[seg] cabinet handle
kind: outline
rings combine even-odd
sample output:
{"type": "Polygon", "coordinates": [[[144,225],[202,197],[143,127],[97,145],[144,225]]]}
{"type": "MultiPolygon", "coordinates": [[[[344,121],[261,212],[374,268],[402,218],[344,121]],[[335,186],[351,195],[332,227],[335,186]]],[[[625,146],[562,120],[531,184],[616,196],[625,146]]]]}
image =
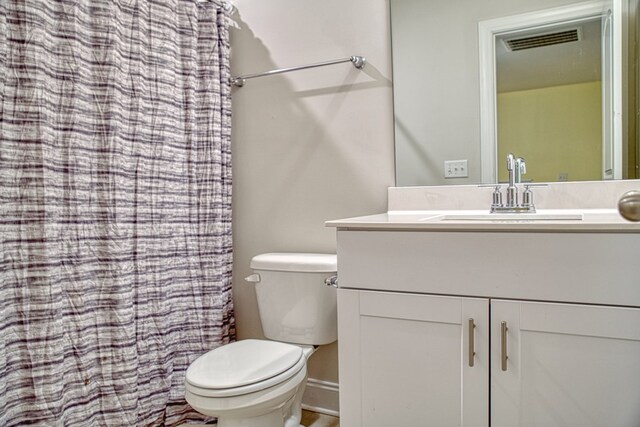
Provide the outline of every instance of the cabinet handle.
{"type": "Polygon", "coordinates": [[[507,371],[507,358],[508,360],[507,351],[507,332],[508,330],[506,321],[502,321],[501,324],[501,367],[502,371],[507,371]]]}
{"type": "Polygon", "coordinates": [[[474,367],[475,346],[474,339],[475,331],[474,333],[475,326],[473,318],[469,318],[468,321],[468,361],[469,367],[474,367]]]}

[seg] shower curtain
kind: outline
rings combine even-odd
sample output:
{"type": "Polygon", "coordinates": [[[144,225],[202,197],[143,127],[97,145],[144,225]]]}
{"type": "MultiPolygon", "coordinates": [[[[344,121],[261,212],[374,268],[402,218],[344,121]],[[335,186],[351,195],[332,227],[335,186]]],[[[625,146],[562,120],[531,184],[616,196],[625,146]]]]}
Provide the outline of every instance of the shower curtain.
{"type": "Polygon", "coordinates": [[[235,331],[231,293],[231,187],[229,49],[226,13],[213,4],[187,0],[1,0],[0,11],[0,426],[145,426],[176,425],[201,418],[184,402],[185,369],[198,355],[234,339],[235,331]]]}

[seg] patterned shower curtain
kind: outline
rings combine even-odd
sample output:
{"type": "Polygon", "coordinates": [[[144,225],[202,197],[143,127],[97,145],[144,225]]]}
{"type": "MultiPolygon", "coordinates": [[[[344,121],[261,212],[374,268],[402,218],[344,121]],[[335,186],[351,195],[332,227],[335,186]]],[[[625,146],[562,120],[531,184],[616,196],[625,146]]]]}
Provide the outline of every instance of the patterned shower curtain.
{"type": "Polygon", "coordinates": [[[145,426],[174,425],[201,418],[184,402],[184,374],[190,362],[208,350],[234,339],[235,331],[231,293],[231,187],[229,55],[227,17],[217,6],[192,0],[0,0],[0,426],[145,426]]]}

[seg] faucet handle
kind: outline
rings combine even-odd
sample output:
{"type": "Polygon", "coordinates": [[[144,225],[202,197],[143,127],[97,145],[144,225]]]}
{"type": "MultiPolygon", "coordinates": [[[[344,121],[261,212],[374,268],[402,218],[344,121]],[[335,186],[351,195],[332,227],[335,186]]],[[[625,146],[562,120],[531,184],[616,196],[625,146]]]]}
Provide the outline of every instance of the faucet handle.
{"type": "Polygon", "coordinates": [[[492,194],[492,203],[491,208],[492,210],[503,206],[502,201],[501,185],[496,185],[494,190],[492,194]]]}
{"type": "Polygon", "coordinates": [[[533,209],[535,212],[535,207],[533,201],[533,193],[529,185],[525,185],[525,189],[522,195],[522,207],[524,208],[533,209]]]}

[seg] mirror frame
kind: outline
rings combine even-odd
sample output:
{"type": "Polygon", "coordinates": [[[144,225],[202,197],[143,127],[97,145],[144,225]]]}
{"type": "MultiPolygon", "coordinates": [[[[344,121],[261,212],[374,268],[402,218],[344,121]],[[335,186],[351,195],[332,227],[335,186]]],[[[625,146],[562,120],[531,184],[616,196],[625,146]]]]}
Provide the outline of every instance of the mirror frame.
{"type": "Polygon", "coordinates": [[[612,135],[614,150],[614,179],[622,179],[622,113],[623,109],[622,88],[622,0],[603,1],[597,0],[587,2],[505,17],[482,21],[478,23],[480,59],[480,136],[481,148],[480,152],[481,180],[483,184],[497,184],[497,114],[496,73],[495,46],[496,36],[506,33],[521,31],[534,27],[542,27],[572,20],[581,20],[601,16],[609,10],[612,11],[613,28],[612,101],[612,135]]]}

